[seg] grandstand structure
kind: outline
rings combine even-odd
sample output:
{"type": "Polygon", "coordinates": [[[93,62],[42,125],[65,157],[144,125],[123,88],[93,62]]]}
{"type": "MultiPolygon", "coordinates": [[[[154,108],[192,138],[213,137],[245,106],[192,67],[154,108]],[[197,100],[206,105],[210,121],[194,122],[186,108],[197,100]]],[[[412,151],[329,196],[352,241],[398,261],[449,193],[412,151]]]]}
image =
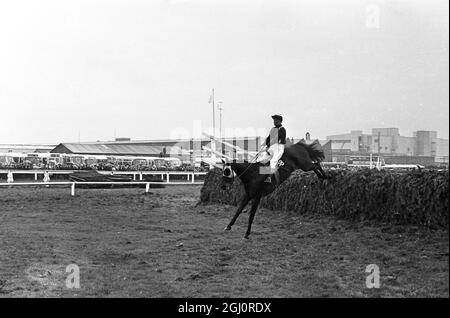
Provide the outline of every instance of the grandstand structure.
{"type": "MultiPolygon", "coordinates": [[[[53,148],[50,153],[60,153],[100,155],[125,155],[148,156],[171,157],[176,157],[183,160],[188,160],[197,157],[207,155],[203,150],[204,146],[208,147],[211,146],[211,140],[208,138],[186,139],[170,139],[148,140],[132,140],[125,138],[118,138],[114,141],[94,142],[70,143],[62,143],[53,148]]],[[[247,138],[224,138],[223,140],[239,147],[247,151],[258,151],[261,137],[249,137],[247,138]]],[[[218,145],[217,149],[220,149],[218,145]]]]}
{"type": "Polygon", "coordinates": [[[206,158],[213,158],[213,153],[208,149],[215,149],[219,152],[237,159],[246,159],[249,154],[256,154],[260,149],[261,144],[264,140],[260,137],[233,137],[231,138],[222,138],[223,143],[206,138],[178,139],[140,140],[131,140],[127,138],[118,138],[114,141],[98,142],[66,143],[59,144],[50,151],[51,153],[88,155],[125,156],[145,156],[165,158],[177,158],[186,163],[194,163],[198,165],[201,162],[210,162],[206,158]]]}

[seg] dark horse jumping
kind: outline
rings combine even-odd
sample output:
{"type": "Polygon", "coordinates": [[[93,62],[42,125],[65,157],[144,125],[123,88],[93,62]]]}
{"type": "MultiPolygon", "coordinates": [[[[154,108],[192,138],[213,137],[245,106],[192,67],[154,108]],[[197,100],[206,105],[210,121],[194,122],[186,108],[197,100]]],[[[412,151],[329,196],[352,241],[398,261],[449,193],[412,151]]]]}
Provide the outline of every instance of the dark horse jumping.
{"type": "MultiPolygon", "coordinates": [[[[240,178],[244,185],[245,190],[245,194],[234,216],[224,230],[229,231],[246,205],[253,199],[250,212],[247,231],[244,237],[248,238],[250,234],[252,223],[261,199],[275,190],[275,178],[271,178],[273,183],[264,182],[268,174],[261,174],[260,169],[263,165],[259,163],[248,163],[250,162],[239,163],[235,162],[229,163],[224,162],[223,173],[224,188],[226,188],[226,184],[231,184],[236,176],[240,178]]],[[[319,178],[324,179],[328,178],[319,163],[324,159],[324,154],[318,142],[316,141],[309,145],[301,141],[286,148],[278,164],[279,180],[280,185],[290,176],[292,172],[298,169],[305,171],[314,171],[319,178]]]]}

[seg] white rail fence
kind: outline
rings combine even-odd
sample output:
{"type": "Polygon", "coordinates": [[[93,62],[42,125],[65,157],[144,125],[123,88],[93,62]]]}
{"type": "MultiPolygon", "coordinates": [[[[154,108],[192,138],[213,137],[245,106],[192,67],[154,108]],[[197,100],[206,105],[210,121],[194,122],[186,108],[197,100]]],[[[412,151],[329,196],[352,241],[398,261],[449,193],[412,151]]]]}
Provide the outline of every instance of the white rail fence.
{"type": "Polygon", "coordinates": [[[150,189],[152,184],[157,185],[165,185],[163,186],[170,185],[203,185],[203,182],[169,182],[171,183],[163,182],[145,182],[147,181],[139,182],[114,182],[109,182],[27,182],[5,183],[0,183],[0,187],[4,186],[8,187],[27,186],[45,186],[47,187],[55,185],[65,186],[70,186],[71,190],[71,195],[75,196],[76,185],[140,185],[145,186],[145,192],[148,193],[150,189]]]}
{"type": "MultiPolygon", "coordinates": [[[[162,180],[166,180],[166,183],[170,183],[170,175],[185,175],[190,182],[195,184],[195,176],[204,175],[208,172],[177,171],[96,171],[103,175],[133,175],[133,179],[135,182],[138,178],[142,182],[145,175],[160,175],[162,180]]],[[[78,172],[87,172],[90,170],[0,170],[0,174],[6,174],[7,178],[7,183],[9,184],[14,182],[14,174],[22,174],[20,175],[29,174],[34,175],[34,180],[38,181],[39,175],[43,175],[42,181],[46,182],[50,182],[50,177],[53,175],[67,175],[78,172]]]]}

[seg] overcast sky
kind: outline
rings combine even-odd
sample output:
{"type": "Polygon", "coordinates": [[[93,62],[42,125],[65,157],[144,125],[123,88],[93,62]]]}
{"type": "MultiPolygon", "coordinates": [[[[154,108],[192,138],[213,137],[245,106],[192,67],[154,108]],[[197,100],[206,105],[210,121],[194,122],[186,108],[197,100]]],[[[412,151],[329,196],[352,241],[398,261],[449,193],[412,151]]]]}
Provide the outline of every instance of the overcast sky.
{"type": "Polygon", "coordinates": [[[226,134],[269,130],[272,125],[271,114],[282,113],[288,136],[301,138],[308,130],[313,138],[323,139],[328,135],[357,130],[369,133],[372,127],[398,127],[402,135],[411,136],[414,130],[437,130],[439,137],[448,138],[449,121],[448,0],[328,1],[180,1],[111,1],[47,1],[0,1],[0,143],[54,143],[76,141],[111,140],[115,136],[136,139],[159,139],[197,133],[212,126],[212,106],[208,104],[211,89],[215,87],[216,101],[223,101],[223,129],[226,134]]]}

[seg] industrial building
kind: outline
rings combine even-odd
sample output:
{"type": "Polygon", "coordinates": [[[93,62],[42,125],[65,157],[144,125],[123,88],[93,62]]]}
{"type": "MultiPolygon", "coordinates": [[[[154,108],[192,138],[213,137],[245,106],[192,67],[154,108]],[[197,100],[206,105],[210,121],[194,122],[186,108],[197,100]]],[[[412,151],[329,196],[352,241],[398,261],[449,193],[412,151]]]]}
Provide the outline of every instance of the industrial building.
{"type": "Polygon", "coordinates": [[[360,130],[354,130],[345,134],[333,135],[327,136],[327,140],[331,141],[332,155],[332,161],[347,162],[352,155],[368,155],[372,154],[383,157],[387,163],[403,163],[407,164],[412,163],[427,165],[439,164],[448,165],[449,159],[449,140],[436,137],[438,132],[432,131],[415,131],[412,137],[406,136],[401,136],[398,128],[373,128],[370,134],[365,134],[360,130]]]}

